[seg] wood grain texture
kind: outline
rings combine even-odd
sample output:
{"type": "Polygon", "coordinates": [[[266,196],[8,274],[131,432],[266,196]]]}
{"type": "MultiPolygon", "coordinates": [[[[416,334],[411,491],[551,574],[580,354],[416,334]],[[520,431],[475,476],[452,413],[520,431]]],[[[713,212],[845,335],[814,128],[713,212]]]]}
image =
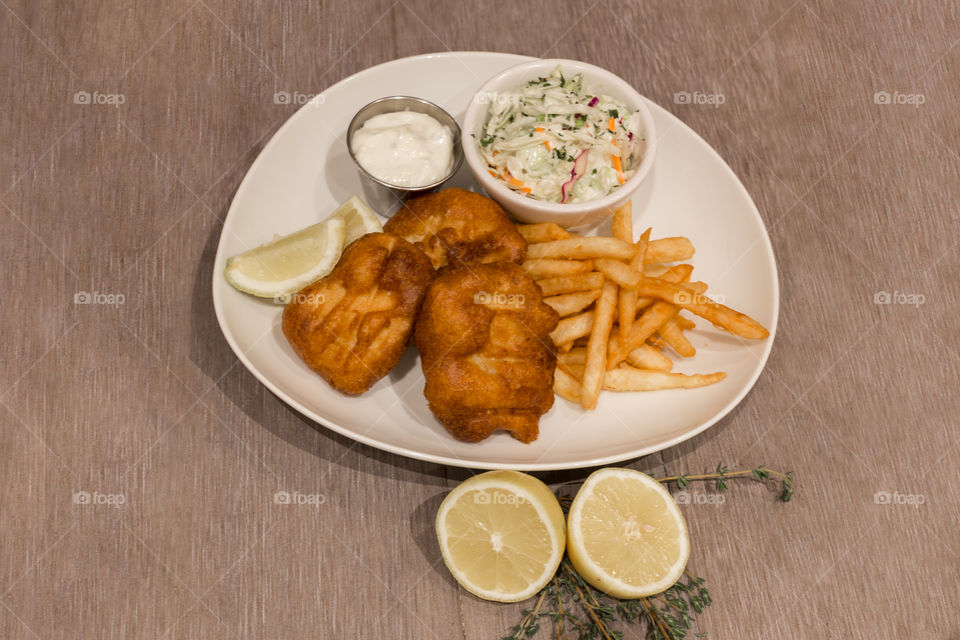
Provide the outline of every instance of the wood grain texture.
{"type": "MultiPolygon", "coordinates": [[[[181,0],[153,4],[98,0],[72,5],[52,0],[8,1],[0,9],[0,56],[5,87],[0,94],[0,244],[4,254],[0,395],[0,638],[501,638],[522,606],[484,603],[458,588],[442,566],[433,533],[433,516],[444,493],[469,472],[399,458],[347,440],[301,419],[240,366],[219,333],[208,293],[217,239],[231,196],[259,150],[296,107],[273,103],[276,91],[315,93],[356,71],[401,56],[444,50],[490,50],[581,59],[612,69],[693,127],[726,159],[756,200],[773,239],[782,285],[780,327],[769,365],[753,391],[733,413],[699,438],[628,465],[656,475],[762,464],[797,473],[797,498],[782,506],[763,485],[736,482],[720,503],[684,505],[693,540],[692,570],[708,579],[714,600],[700,624],[714,638],[957,637],[960,564],[960,439],[956,382],[960,374],[960,205],[956,177],[960,172],[960,53],[957,8],[949,3],[716,2],[572,3],[481,1],[442,10],[427,0],[328,2],[181,0]],[[123,95],[119,106],[76,104],[76,92],[123,95]],[[73,304],[82,292],[114,295],[115,306],[73,304]],[[719,106],[682,102],[683,93],[723,95],[719,106]],[[278,491],[314,497],[315,505],[279,504],[278,491]]],[[[590,470],[542,475],[551,484],[582,479],[590,470]]]]}

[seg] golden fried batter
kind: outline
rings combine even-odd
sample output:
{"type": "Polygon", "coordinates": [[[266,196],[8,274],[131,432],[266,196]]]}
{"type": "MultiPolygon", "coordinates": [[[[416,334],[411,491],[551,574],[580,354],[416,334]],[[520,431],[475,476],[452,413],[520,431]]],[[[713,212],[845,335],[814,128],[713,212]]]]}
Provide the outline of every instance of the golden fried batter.
{"type": "Polygon", "coordinates": [[[412,198],[385,224],[384,230],[402,237],[418,246],[429,256],[434,268],[439,269],[449,264],[454,267],[470,262],[490,263],[499,261],[522,262],[526,249],[526,243],[506,214],[496,202],[486,196],[458,188],[449,188],[440,191],[412,198]]]}
{"type": "Polygon", "coordinates": [[[498,429],[506,430],[526,444],[537,438],[539,417],[550,409],[554,401],[553,382],[556,357],[549,334],[558,324],[558,314],[543,302],[538,285],[517,264],[502,262],[493,264],[475,264],[440,275],[429,288],[416,324],[415,342],[420,353],[426,382],[424,393],[434,414],[455,437],[468,441],[481,441],[498,429]]]}
{"type": "Polygon", "coordinates": [[[370,233],[347,246],[333,271],[326,277],[306,287],[296,294],[283,311],[282,330],[295,352],[333,387],[343,393],[358,394],[365,392],[397,364],[407,347],[417,313],[434,272],[429,260],[423,252],[403,239],[387,233],[370,233]]]}

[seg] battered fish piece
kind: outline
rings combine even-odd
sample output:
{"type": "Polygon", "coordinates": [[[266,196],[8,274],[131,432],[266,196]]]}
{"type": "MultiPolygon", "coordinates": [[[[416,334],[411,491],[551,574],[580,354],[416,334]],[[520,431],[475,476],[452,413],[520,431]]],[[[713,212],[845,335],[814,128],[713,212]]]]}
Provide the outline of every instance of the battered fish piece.
{"type": "Polygon", "coordinates": [[[290,345],[303,361],[336,389],[347,394],[362,394],[397,365],[408,345],[416,315],[435,273],[429,260],[423,252],[402,238],[386,233],[370,233],[358,239],[345,249],[337,265],[329,275],[297,292],[283,311],[282,330],[290,345]]]}
{"type": "Polygon", "coordinates": [[[489,263],[503,261],[519,263],[523,261],[527,244],[501,207],[493,200],[480,194],[458,188],[449,188],[440,191],[412,198],[384,225],[384,231],[396,234],[415,244],[429,256],[434,268],[439,269],[446,266],[457,267],[469,262],[489,263]]]}
{"type": "Polygon", "coordinates": [[[550,409],[554,403],[553,383],[556,355],[549,334],[558,324],[558,312],[543,302],[539,286],[517,264],[502,262],[493,264],[477,264],[440,275],[429,288],[416,324],[415,343],[420,353],[426,382],[424,393],[434,414],[455,437],[467,441],[481,441],[499,428],[508,431],[518,440],[528,444],[537,438],[539,417],[550,409]]]}

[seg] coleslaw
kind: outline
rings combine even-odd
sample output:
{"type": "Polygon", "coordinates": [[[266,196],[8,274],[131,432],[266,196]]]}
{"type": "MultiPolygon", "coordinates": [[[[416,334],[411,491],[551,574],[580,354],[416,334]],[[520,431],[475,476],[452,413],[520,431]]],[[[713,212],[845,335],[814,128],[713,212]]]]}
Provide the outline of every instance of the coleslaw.
{"type": "Polygon", "coordinates": [[[549,76],[536,78],[513,90],[488,94],[488,118],[476,142],[491,174],[515,191],[539,200],[560,203],[576,203],[594,200],[609,194],[633,176],[644,156],[646,141],[639,114],[609,96],[593,94],[582,86],[582,75],[565,76],[559,65],[549,76]]]}

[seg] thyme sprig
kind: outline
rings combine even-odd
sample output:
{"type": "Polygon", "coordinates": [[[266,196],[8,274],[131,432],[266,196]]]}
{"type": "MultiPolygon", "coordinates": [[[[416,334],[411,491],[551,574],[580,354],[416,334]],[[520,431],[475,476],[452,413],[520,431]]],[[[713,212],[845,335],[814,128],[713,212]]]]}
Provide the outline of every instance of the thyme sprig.
{"type": "MultiPolygon", "coordinates": [[[[679,581],[662,593],[634,600],[622,600],[611,597],[588,584],[564,557],[556,574],[540,592],[533,607],[522,610],[522,618],[502,640],[527,640],[539,632],[543,621],[549,622],[554,640],[622,640],[624,635],[617,625],[645,625],[646,640],[681,640],[687,638],[695,626],[696,618],[713,601],[704,579],[686,571],[679,581]]],[[[772,470],[762,465],[757,468],[731,471],[720,462],[715,472],[695,475],[685,474],[658,478],[661,483],[675,482],[680,489],[685,489],[693,481],[713,481],[715,490],[721,492],[728,488],[727,479],[751,478],[762,483],[776,478],[780,482],[779,501],[788,502],[794,493],[792,473],[772,470]]],[[[561,495],[560,502],[565,512],[573,498],[561,495]]],[[[698,631],[693,634],[698,638],[705,637],[706,633],[698,631]]]]}
{"type": "Polygon", "coordinates": [[[571,640],[576,637],[585,640],[622,640],[623,632],[616,627],[621,623],[638,624],[645,620],[648,624],[646,636],[648,640],[678,640],[688,637],[693,625],[695,616],[703,611],[712,601],[703,579],[688,573],[674,585],[661,594],[636,600],[617,600],[587,584],[565,558],[556,575],[540,593],[534,607],[523,610],[521,619],[502,640],[523,640],[538,634],[543,620],[551,624],[554,640],[571,640]]]}
{"type": "Polygon", "coordinates": [[[776,478],[780,480],[780,491],[778,498],[784,502],[788,502],[794,494],[792,473],[771,470],[762,465],[756,468],[731,471],[720,462],[715,472],[695,475],[687,474],[666,477],[656,479],[662,483],[675,482],[680,489],[686,489],[691,481],[701,481],[714,480],[715,491],[722,492],[728,488],[727,479],[748,477],[761,482],[776,478]]]}

